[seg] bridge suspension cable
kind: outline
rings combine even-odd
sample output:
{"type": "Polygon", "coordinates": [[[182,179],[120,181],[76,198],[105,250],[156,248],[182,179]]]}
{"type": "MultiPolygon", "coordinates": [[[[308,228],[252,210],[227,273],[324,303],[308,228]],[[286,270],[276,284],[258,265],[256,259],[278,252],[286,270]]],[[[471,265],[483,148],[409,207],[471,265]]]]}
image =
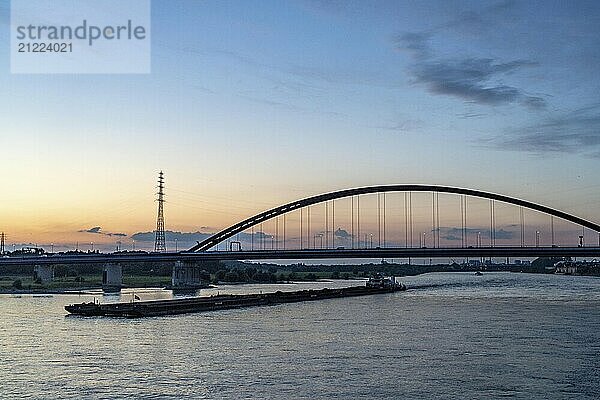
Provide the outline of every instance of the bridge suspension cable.
{"type": "MultiPolygon", "coordinates": [[[[205,251],[214,247],[240,232],[251,229],[251,248],[254,249],[254,226],[268,220],[295,210],[300,209],[300,247],[304,250],[304,223],[303,208],[316,204],[332,200],[332,245],[335,246],[335,238],[337,230],[335,223],[335,200],[340,198],[351,197],[351,231],[350,240],[353,248],[355,247],[356,235],[354,223],[359,224],[360,217],[355,219],[354,197],[359,196],[365,194],[396,192],[405,192],[404,206],[405,210],[405,247],[413,247],[414,229],[412,198],[412,192],[436,192],[433,208],[434,229],[433,242],[440,247],[439,236],[440,230],[439,193],[448,193],[490,199],[490,246],[495,247],[497,238],[495,200],[523,207],[551,215],[600,233],[600,225],[566,213],[538,204],[502,195],[470,189],[431,185],[388,185],[386,186],[373,186],[342,190],[323,194],[296,201],[265,211],[238,223],[217,233],[194,246],[188,251],[205,251]]],[[[382,208],[377,207],[380,214],[378,221],[378,241],[380,245],[386,245],[386,213],[385,196],[383,196],[383,216],[381,217],[382,208]]],[[[463,210],[461,215],[463,244],[468,244],[467,214],[468,208],[468,202],[466,198],[462,200],[463,210]]],[[[263,230],[261,234],[261,248],[265,248],[265,235],[263,230]]],[[[311,226],[309,216],[307,221],[309,225],[307,234],[310,243],[311,226]]],[[[550,229],[554,232],[553,220],[550,229]]],[[[585,240],[585,228],[582,234],[585,240]]]]}

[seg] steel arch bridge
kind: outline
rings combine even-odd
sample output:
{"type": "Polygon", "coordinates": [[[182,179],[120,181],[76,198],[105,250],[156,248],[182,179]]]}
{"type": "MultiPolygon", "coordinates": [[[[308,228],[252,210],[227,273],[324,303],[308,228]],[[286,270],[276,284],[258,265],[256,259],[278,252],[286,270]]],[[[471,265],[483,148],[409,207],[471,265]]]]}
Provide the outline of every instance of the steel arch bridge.
{"type": "Polygon", "coordinates": [[[571,222],[594,231],[600,233],[600,225],[568,213],[539,204],[524,200],[504,195],[472,189],[435,185],[405,184],[397,185],[382,185],[361,187],[341,190],[318,195],[285,204],[260,213],[244,220],[218,232],[189,249],[188,252],[201,252],[206,251],[237,234],[278,216],[312,205],[338,199],[360,195],[393,192],[421,192],[446,193],[469,196],[498,201],[518,206],[536,211],[571,222]]]}

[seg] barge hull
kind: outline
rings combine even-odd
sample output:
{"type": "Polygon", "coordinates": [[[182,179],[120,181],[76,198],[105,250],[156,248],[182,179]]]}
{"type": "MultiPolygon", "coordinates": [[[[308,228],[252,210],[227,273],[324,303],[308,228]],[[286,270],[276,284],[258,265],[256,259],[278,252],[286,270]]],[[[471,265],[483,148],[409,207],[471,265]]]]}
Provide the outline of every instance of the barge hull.
{"type": "Polygon", "coordinates": [[[352,287],[337,289],[306,290],[291,292],[277,292],[261,294],[237,295],[221,295],[209,297],[201,297],[169,300],[147,301],[142,301],[123,303],[100,304],[94,303],[86,303],[74,304],[65,306],[65,310],[74,315],[91,316],[125,317],[132,318],[171,315],[198,312],[271,305],[347,297],[352,297],[394,292],[406,289],[402,286],[381,288],[365,287],[352,287]]]}

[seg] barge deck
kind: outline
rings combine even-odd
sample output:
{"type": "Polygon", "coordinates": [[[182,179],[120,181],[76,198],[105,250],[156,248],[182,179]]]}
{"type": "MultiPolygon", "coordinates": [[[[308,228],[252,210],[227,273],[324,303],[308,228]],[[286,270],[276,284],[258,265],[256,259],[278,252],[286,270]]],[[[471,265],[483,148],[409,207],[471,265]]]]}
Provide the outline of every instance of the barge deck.
{"type": "Polygon", "coordinates": [[[237,295],[219,295],[208,297],[200,297],[166,300],[140,301],[121,303],[98,304],[94,302],[65,305],[65,310],[72,314],[84,316],[100,316],[133,318],[159,316],[228,309],[271,305],[337,298],[361,296],[385,293],[390,293],[407,289],[403,284],[393,284],[395,285],[376,286],[370,285],[349,287],[337,289],[331,289],[305,290],[289,292],[280,291],[269,293],[237,295]]]}

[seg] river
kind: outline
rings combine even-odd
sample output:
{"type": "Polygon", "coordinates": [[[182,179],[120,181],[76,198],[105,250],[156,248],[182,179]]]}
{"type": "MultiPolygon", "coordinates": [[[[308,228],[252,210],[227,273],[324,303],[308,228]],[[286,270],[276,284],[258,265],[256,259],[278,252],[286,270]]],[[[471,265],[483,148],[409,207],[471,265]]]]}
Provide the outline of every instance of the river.
{"type": "MultiPolygon", "coordinates": [[[[64,304],[92,300],[94,295],[0,295],[0,398],[71,399],[153,398],[244,399],[353,399],[420,398],[474,399],[502,397],[524,399],[600,399],[600,278],[506,273],[484,273],[483,277],[467,273],[433,273],[401,279],[410,289],[399,293],[134,320],[123,319],[66,317],[64,304]]],[[[213,290],[222,293],[285,290],[333,285],[323,282],[310,284],[224,286],[213,290]]],[[[171,297],[171,292],[147,289],[134,292],[143,299],[171,297]]],[[[126,290],[121,299],[127,301],[134,295],[126,290]]],[[[345,286],[348,282],[336,281],[335,286],[345,286]]]]}

